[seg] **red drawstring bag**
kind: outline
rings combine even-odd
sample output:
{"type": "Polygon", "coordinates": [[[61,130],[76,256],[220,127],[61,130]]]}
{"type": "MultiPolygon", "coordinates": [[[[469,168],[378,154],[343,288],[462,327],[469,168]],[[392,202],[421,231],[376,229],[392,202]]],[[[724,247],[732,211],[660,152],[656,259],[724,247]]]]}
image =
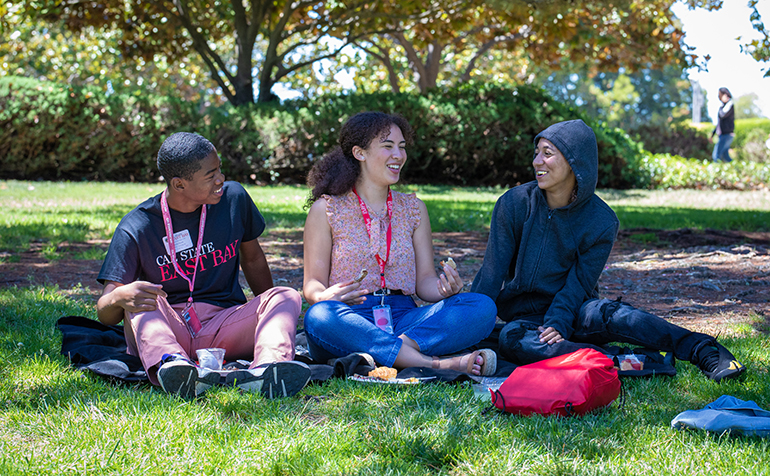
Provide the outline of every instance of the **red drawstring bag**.
{"type": "Polygon", "coordinates": [[[596,350],[586,348],[564,355],[518,367],[513,372],[496,391],[492,391],[492,404],[499,409],[514,414],[527,416],[531,414],[572,416],[584,414],[594,409],[607,406],[619,396],[621,384],[612,360],[596,350]]]}

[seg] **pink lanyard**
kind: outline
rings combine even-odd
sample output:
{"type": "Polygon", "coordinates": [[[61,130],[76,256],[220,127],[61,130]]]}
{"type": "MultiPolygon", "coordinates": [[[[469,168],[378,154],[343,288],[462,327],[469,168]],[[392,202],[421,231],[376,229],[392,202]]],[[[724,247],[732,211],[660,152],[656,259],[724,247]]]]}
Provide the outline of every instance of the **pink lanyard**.
{"type": "MultiPolygon", "coordinates": [[[[389,189],[386,204],[387,213],[389,221],[386,236],[386,255],[384,261],[378,254],[374,254],[380,268],[381,284],[382,289],[386,288],[385,276],[384,271],[389,255],[391,244],[392,233],[391,229],[392,213],[393,208],[391,191],[389,189]]],[[[372,221],[366,205],[360,197],[354,186],[353,191],[358,199],[359,204],[365,224],[368,236],[371,240],[371,233],[372,221]]]]}
{"type": "Polygon", "coordinates": [[[177,261],[175,243],[171,218],[166,196],[168,191],[166,189],[161,195],[161,207],[168,244],[168,248],[170,253],[170,258],[177,273],[188,282],[190,293],[188,300],[188,306],[192,304],[193,300],[192,296],[199,263],[205,225],[207,209],[207,205],[202,206],[199,226],[199,230],[195,256],[195,267],[192,280],[182,271],[177,261]]]}

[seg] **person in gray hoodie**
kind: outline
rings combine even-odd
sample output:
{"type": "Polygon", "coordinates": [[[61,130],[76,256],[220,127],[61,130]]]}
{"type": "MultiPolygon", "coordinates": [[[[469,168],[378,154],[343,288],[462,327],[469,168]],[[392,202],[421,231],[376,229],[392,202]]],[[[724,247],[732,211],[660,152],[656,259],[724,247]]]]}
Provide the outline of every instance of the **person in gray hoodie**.
{"type": "Polygon", "coordinates": [[[694,363],[710,378],[716,381],[737,377],[746,369],[728,350],[709,335],[689,331],[618,300],[599,299],[598,281],[610,254],[619,228],[619,220],[611,208],[594,193],[598,178],[598,146],[593,130],[580,119],[553,124],[535,137],[534,165],[536,180],[512,188],[499,198],[495,206],[483,265],[473,281],[471,291],[488,295],[497,303],[498,317],[507,322],[499,334],[499,355],[513,363],[525,364],[569,353],[585,347],[603,351],[601,346],[610,342],[622,342],[675,353],[674,357],[694,363]]]}

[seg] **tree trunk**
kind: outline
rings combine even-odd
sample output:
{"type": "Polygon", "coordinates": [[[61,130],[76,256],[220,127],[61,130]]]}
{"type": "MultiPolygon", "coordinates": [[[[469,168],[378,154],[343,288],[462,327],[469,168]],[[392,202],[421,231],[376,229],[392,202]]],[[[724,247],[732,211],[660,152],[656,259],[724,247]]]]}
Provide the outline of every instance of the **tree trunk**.
{"type": "Polygon", "coordinates": [[[392,92],[397,94],[400,93],[400,88],[398,82],[398,76],[394,68],[389,56],[389,51],[388,54],[385,56],[386,60],[384,63],[388,73],[389,82],[391,87],[392,92]]]}
{"type": "Polygon", "coordinates": [[[264,103],[269,102],[275,98],[271,90],[275,82],[273,75],[274,66],[277,61],[276,46],[271,42],[268,46],[259,75],[259,79],[258,94],[256,100],[257,103],[264,103]]]}
{"type": "Polygon", "coordinates": [[[404,49],[413,69],[418,76],[418,87],[422,93],[437,85],[437,77],[441,67],[441,55],[445,46],[435,41],[428,46],[428,52],[424,62],[420,57],[413,44],[404,36],[402,32],[396,32],[391,35],[404,49]]]}
{"type": "Polygon", "coordinates": [[[265,103],[269,102],[274,99],[274,95],[271,90],[273,85],[271,78],[267,77],[263,77],[260,81],[259,86],[259,90],[256,102],[259,103],[265,103]]]}
{"type": "Polygon", "coordinates": [[[250,41],[247,34],[238,34],[236,39],[237,59],[237,71],[233,81],[235,96],[233,103],[236,106],[253,103],[254,101],[254,92],[252,72],[252,57],[254,42],[250,41]]]}
{"type": "Polygon", "coordinates": [[[437,78],[442,66],[442,55],[445,45],[440,44],[438,41],[433,41],[428,47],[424,69],[425,73],[425,78],[421,74],[420,81],[421,92],[425,92],[429,89],[433,88],[437,86],[437,78]]]}

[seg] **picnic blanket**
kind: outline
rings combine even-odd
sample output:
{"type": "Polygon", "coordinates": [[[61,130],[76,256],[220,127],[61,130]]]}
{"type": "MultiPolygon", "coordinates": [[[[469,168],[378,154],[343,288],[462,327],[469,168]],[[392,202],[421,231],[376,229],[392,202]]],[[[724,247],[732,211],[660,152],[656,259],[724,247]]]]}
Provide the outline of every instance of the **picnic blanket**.
{"type": "Polygon", "coordinates": [[[129,382],[138,382],[149,381],[139,358],[128,354],[122,326],[106,326],[97,321],[79,316],[66,316],[57,320],[56,326],[62,334],[62,342],[61,353],[68,358],[76,368],[83,369],[110,380],[129,382]]]}
{"type": "MultiPolygon", "coordinates": [[[[66,316],[57,320],[56,326],[62,334],[62,344],[61,353],[68,358],[75,367],[112,381],[123,382],[144,382],[148,380],[139,358],[128,354],[124,335],[123,326],[106,326],[95,320],[80,316],[66,316]]],[[[311,370],[311,382],[322,382],[330,378],[354,375],[366,375],[376,367],[373,357],[364,353],[355,353],[325,362],[316,362],[310,357],[304,332],[299,332],[296,341],[296,360],[308,364],[311,370]]],[[[464,373],[450,370],[439,370],[412,367],[400,370],[397,378],[416,378],[435,377],[429,382],[458,382],[469,381],[476,382],[480,379],[464,373]]],[[[498,359],[498,369],[496,375],[508,376],[516,366],[498,359]]]]}

